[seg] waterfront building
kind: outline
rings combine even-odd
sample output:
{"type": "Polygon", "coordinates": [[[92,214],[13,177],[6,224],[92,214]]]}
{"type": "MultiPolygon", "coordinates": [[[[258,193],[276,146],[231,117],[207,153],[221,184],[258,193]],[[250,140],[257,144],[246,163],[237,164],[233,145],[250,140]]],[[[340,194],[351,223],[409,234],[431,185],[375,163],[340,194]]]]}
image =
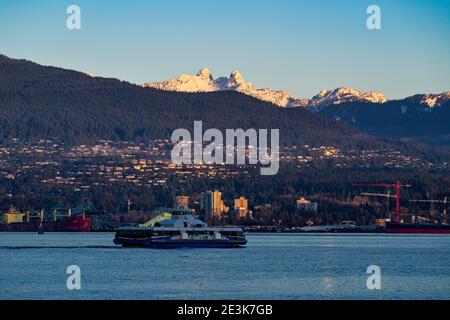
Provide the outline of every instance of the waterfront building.
{"type": "Polygon", "coordinates": [[[228,213],[229,209],[224,203],[222,199],[222,193],[218,191],[213,192],[209,191],[201,193],[201,210],[204,211],[206,219],[219,218],[223,215],[228,213]]]}
{"type": "Polygon", "coordinates": [[[244,218],[248,218],[249,211],[248,206],[248,201],[245,197],[241,196],[240,198],[234,200],[234,212],[236,216],[237,217],[241,219],[244,218]]]}
{"type": "Polygon", "coordinates": [[[317,212],[318,204],[317,202],[313,202],[304,198],[305,197],[302,197],[296,201],[297,210],[298,209],[303,210],[307,212],[317,212]]]}
{"type": "Polygon", "coordinates": [[[176,196],[174,200],[174,208],[183,209],[189,209],[189,203],[190,199],[189,196],[176,196]]]}

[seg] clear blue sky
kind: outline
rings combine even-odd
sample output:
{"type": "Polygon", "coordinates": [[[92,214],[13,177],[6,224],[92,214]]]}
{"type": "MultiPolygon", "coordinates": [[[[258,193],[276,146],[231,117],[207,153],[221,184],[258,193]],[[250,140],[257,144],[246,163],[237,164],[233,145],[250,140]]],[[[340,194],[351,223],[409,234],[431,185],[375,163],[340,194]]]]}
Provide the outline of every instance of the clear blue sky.
{"type": "Polygon", "coordinates": [[[246,79],[257,86],[288,90],[295,97],[310,97],[322,89],[350,86],[366,90],[376,90],[385,93],[390,98],[404,97],[416,93],[450,91],[450,0],[342,0],[284,0],[271,1],[259,0],[116,0],[112,1],[96,0],[54,0],[26,1],[0,0],[0,53],[16,58],[25,58],[42,64],[58,66],[94,73],[99,76],[115,77],[135,83],[166,80],[182,73],[194,73],[203,66],[208,67],[216,77],[229,74],[235,69],[240,70],[246,79]],[[80,5],[82,14],[82,28],[79,32],[66,30],[66,7],[72,4],[80,5]],[[382,14],[382,30],[370,31],[366,28],[366,8],[371,4],[380,5],[382,14]]]}

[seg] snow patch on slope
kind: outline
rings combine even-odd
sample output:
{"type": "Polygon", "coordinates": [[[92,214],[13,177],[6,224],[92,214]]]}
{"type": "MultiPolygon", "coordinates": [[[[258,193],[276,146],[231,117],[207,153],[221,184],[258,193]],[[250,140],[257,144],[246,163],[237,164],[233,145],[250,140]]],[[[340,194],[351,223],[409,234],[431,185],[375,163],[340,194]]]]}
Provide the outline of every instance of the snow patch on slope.
{"type": "Polygon", "coordinates": [[[450,100],[450,92],[444,92],[446,93],[436,94],[429,94],[423,95],[422,99],[421,99],[420,103],[423,104],[427,105],[432,108],[435,107],[439,107],[450,100]]]}
{"type": "Polygon", "coordinates": [[[345,103],[355,102],[378,103],[384,103],[389,100],[381,93],[373,91],[368,92],[364,92],[357,89],[346,87],[342,87],[332,90],[323,90],[315,96],[308,102],[308,106],[313,107],[321,107],[331,105],[339,105],[345,103]]]}

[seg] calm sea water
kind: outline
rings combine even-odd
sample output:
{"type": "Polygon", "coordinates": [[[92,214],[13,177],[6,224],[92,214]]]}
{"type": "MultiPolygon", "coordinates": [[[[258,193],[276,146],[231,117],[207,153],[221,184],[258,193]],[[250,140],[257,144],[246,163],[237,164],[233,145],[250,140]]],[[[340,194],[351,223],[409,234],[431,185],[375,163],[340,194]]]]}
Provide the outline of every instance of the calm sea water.
{"type": "Polygon", "coordinates": [[[31,233],[0,233],[0,299],[450,299],[450,236],[335,235],[248,235],[248,247],[241,249],[193,249],[165,250],[120,248],[112,245],[113,234],[67,234],[49,233],[42,235],[31,233]],[[68,290],[66,286],[67,275],[66,270],[69,265],[78,265],[81,269],[82,290],[68,290]],[[368,290],[366,284],[368,275],[366,271],[369,265],[378,265],[381,269],[381,290],[368,290]]]}

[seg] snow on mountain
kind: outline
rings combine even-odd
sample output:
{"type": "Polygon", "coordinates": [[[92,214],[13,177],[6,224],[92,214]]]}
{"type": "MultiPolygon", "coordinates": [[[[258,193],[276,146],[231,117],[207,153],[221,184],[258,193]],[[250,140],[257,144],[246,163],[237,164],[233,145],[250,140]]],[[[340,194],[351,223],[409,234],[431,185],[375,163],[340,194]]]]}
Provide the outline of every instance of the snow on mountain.
{"type": "Polygon", "coordinates": [[[210,72],[207,68],[203,68],[195,75],[182,75],[177,79],[160,82],[152,82],[144,84],[144,87],[149,87],[167,91],[190,92],[205,92],[224,91],[228,90],[240,92],[254,97],[261,100],[270,102],[281,107],[300,107],[311,106],[318,107],[333,104],[338,104],[357,101],[362,102],[372,102],[383,103],[387,101],[386,97],[382,94],[377,92],[364,92],[351,88],[339,88],[334,90],[322,91],[311,99],[297,99],[290,96],[287,91],[281,90],[274,90],[269,88],[259,89],[255,88],[252,84],[245,81],[242,75],[239,71],[233,71],[229,77],[222,77],[214,79],[210,72]]]}
{"type": "Polygon", "coordinates": [[[444,92],[446,93],[436,94],[427,94],[419,96],[420,98],[421,96],[420,103],[424,104],[431,108],[435,107],[439,107],[450,100],[450,92],[444,92]]]}
{"type": "MultiPolygon", "coordinates": [[[[195,75],[182,75],[176,79],[159,82],[152,82],[142,85],[145,87],[149,87],[167,91],[190,92],[237,91],[264,101],[270,102],[278,106],[291,108],[298,107],[309,107],[313,110],[318,111],[323,107],[331,105],[338,105],[352,102],[381,103],[385,103],[389,100],[381,93],[373,91],[367,92],[361,91],[357,89],[348,87],[343,87],[332,90],[323,90],[310,99],[295,98],[290,96],[287,91],[281,90],[275,90],[268,88],[259,89],[254,87],[251,83],[246,82],[240,71],[233,71],[229,77],[220,77],[215,80],[208,68],[203,68],[195,75]]],[[[432,107],[440,106],[450,100],[450,92],[439,94],[429,94],[417,95],[407,98],[411,101],[432,107]]]]}
{"type": "Polygon", "coordinates": [[[187,75],[182,75],[178,78],[174,80],[170,80],[162,82],[155,82],[144,84],[144,87],[150,87],[162,90],[168,91],[191,92],[211,92],[219,90],[218,84],[214,81],[210,72],[207,68],[202,68],[195,76],[187,75]]]}
{"type": "Polygon", "coordinates": [[[203,92],[226,91],[237,91],[254,97],[261,100],[267,101],[279,106],[284,107],[289,103],[290,99],[289,94],[285,91],[278,91],[267,88],[263,89],[256,89],[251,83],[247,83],[239,71],[233,71],[229,77],[222,77],[214,79],[210,72],[207,68],[203,68],[195,75],[181,75],[179,78],[162,82],[153,82],[144,84],[144,87],[149,87],[167,91],[190,92],[203,92]]]}
{"type": "Polygon", "coordinates": [[[423,111],[430,111],[435,108],[440,107],[450,102],[450,92],[443,92],[445,93],[437,94],[418,94],[402,99],[406,102],[408,102],[415,105],[421,105],[423,111]]]}
{"type": "Polygon", "coordinates": [[[386,97],[381,93],[373,91],[368,92],[364,92],[353,88],[346,87],[342,87],[332,90],[323,90],[315,96],[308,102],[308,106],[313,107],[319,107],[331,105],[337,105],[345,103],[354,102],[381,103],[384,103],[388,101],[386,97]]]}
{"type": "Polygon", "coordinates": [[[162,82],[153,82],[144,84],[144,87],[149,87],[167,91],[190,92],[209,92],[230,90],[240,92],[254,97],[261,100],[270,102],[281,107],[294,107],[317,106],[332,104],[338,104],[353,101],[385,102],[386,98],[382,94],[373,92],[365,93],[355,89],[347,88],[340,88],[335,90],[323,91],[311,99],[297,99],[289,96],[288,92],[283,90],[274,90],[269,88],[259,89],[255,88],[252,84],[245,81],[242,75],[239,71],[234,71],[229,78],[225,77],[214,79],[210,72],[207,68],[203,68],[195,75],[181,75],[179,78],[162,82]]]}

